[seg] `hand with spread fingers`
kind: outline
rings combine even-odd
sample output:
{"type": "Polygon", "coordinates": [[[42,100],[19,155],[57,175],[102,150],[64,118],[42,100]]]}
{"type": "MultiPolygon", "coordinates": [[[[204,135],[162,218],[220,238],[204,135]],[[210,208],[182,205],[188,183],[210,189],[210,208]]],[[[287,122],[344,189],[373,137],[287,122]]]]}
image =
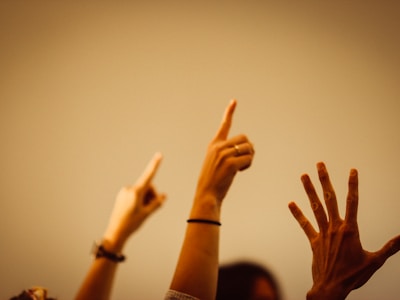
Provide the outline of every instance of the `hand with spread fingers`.
{"type": "Polygon", "coordinates": [[[165,194],[157,192],[152,182],[162,158],[161,154],[157,153],[150,162],[142,175],[133,186],[122,188],[117,196],[111,216],[101,244],[97,246],[96,256],[74,300],[87,300],[91,299],[104,300],[109,300],[112,289],[113,281],[117,270],[118,262],[124,261],[124,257],[121,253],[124,246],[129,237],[137,230],[148,217],[162,205],[166,197],[165,194]]]}
{"type": "Polygon", "coordinates": [[[385,262],[391,256],[400,250],[400,235],[390,240],[379,251],[370,252],[363,249],[360,240],[357,221],[358,199],[358,173],[356,169],[351,169],[349,177],[345,219],[340,218],[336,196],[324,163],[317,163],[319,179],[322,186],[327,214],[308,175],[303,175],[301,179],[305,190],[307,194],[319,228],[318,233],[294,202],[289,203],[289,209],[304,231],[310,242],[313,254],[312,269],[313,285],[306,298],[310,300],[318,299],[328,300],[333,299],[337,300],[345,299],[351,291],[364,285],[371,277],[385,262]]]}

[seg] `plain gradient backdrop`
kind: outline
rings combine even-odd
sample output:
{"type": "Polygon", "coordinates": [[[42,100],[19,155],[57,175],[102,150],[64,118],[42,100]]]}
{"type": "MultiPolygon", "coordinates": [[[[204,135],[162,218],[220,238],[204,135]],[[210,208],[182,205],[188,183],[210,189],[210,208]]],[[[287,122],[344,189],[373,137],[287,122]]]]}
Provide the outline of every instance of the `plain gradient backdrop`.
{"type": "MultiPolygon", "coordinates": [[[[360,184],[359,222],[363,247],[374,252],[400,231],[399,202],[400,135],[400,5],[398,1],[91,1],[19,1],[3,0],[0,4],[0,297],[6,299],[33,285],[46,286],[53,297],[63,300],[72,299],[91,262],[90,249],[93,241],[101,238],[117,193],[121,186],[133,183],[157,150],[165,156],[155,180],[158,189],[168,194],[167,202],[130,240],[125,250],[127,261],[120,266],[112,299],[161,299],[169,285],[178,255],[197,179],[208,142],[218,127],[223,111],[231,98],[239,99],[231,135],[245,133],[255,143],[256,155],[251,169],[237,176],[223,206],[220,258],[222,263],[245,257],[270,266],[277,275],[288,300],[305,299],[306,292],[311,286],[311,251],[306,237],[286,207],[289,201],[297,201],[309,218],[314,220],[299,178],[302,173],[309,173],[320,191],[315,165],[319,160],[326,163],[343,211],[350,168],[358,168],[360,184]]],[[[349,299],[399,299],[400,258],[399,254],[390,259],[363,288],[350,294],[349,299]]]]}

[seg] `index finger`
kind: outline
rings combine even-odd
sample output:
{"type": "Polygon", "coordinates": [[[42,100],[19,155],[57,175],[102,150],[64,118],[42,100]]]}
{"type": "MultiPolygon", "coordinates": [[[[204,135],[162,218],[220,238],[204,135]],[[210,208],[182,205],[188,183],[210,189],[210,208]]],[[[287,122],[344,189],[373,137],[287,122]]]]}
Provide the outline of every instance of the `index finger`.
{"type": "Polygon", "coordinates": [[[317,236],[317,232],[309,221],[304,215],[300,208],[299,208],[295,202],[289,202],[288,206],[292,214],[302,228],[310,242],[317,236]]]}
{"type": "Polygon", "coordinates": [[[140,176],[136,182],[136,185],[141,186],[145,186],[149,185],[155,175],[156,172],[161,162],[162,158],[162,154],[158,152],[156,153],[155,153],[151,161],[149,162],[141,176],[140,176]]]}
{"type": "Polygon", "coordinates": [[[234,98],[229,104],[225,111],[222,121],[215,137],[216,140],[225,140],[228,136],[229,131],[231,126],[233,115],[237,102],[234,98]]]}

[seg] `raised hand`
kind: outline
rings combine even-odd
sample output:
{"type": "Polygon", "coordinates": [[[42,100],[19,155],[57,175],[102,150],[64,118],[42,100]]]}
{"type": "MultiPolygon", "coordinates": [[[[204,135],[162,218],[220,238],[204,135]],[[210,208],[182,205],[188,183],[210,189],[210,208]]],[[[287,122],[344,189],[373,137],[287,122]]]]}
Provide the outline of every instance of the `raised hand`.
{"type": "Polygon", "coordinates": [[[219,251],[220,215],[222,202],[237,172],[248,168],[251,164],[254,154],[253,147],[245,135],[240,135],[230,138],[228,136],[232,121],[232,117],[236,106],[236,101],[232,100],[226,109],[220,126],[215,136],[208,145],[207,152],[199,178],[193,203],[191,210],[181,251],[169,292],[172,299],[178,299],[174,293],[185,293],[197,299],[208,300],[215,299],[216,293],[219,261],[218,257],[219,251]]]}
{"type": "Polygon", "coordinates": [[[360,240],[357,221],[358,199],[358,173],[356,169],[351,169],[348,184],[348,192],[346,206],[346,214],[344,219],[340,218],[335,192],[330,181],[326,166],[322,163],[318,163],[317,166],[319,178],[322,186],[327,214],[308,175],[302,175],[301,179],[305,190],[307,194],[319,228],[318,233],[294,202],[289,203],[289,209],[304,231],[309,240],[313,254],[312,268],[313,286],[307,295],[307,299],[313,299],[336,300],[345,299],[349,293],[365,284],[370,278],[385,262],[391,256],[400,250],[400,235],[390,240],[379,251],[370,252],[363,249],[360,240]]]}
{"type": "Polygon", "coordinates": [[[251,164],[254,154],[253,146],[245,135],[238,135],[232,138],[228,138],[229,131],[231,126],[233,116],[236,106],[236,100],[232,100],[226,109],[220,126],[215,136],[209,144],[201,173],[198,180],[197,193],[201,193],[200,197],[208,196],[215,197],[220,205],[227,192],[237,172],[247,169],[251,164]]]}
{"type": "MultiPolygon", "coordinates": [[[[123,247],[125,243],[132,233],[136,231],[147,218],[150,215],[164,202],[166,195],[158,193],[152,183],[154,177],[162,158],[161,154],[157,153],[147,166],[144,172],[134,185],[122,188],[117,196],[111,216],[101,244],[102,250],[115,255],[121,255],[123,247]]],[[[102,300],[108,300],[110,299],[114,278],[117,270],[118,262],[103,255],[99,258],[96,253],[96,258],[93,262],[87,274],[76,295],[75,300],[87,300],[91,299],[102,300]]]]}
{"type": "Polygon", "coordinates": [[[141,176],[133,186],[128,186],[121,189],[117,196],[115,203],[104,238],[106,240],[116,248],[120,248],[134,231],[138,229],[145,219],[161,206],[165,199],[165,194],[158,193],[152,183],[152,180],[160,164],[162,157],[160,153],[156,153],[141,176]]]}

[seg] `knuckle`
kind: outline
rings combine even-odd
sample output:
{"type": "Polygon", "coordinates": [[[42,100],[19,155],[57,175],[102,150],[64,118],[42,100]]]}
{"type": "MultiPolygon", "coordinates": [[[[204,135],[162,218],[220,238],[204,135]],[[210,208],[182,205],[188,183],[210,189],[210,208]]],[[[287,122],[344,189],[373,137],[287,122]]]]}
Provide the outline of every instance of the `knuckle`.
{"type": "Polygon", "coordinates": [[[210,144],[209,149],[211,151],[217,153],[221,152],[221,151],[223,148],[223,146],[221,142],[218,142],[210,144]]]}
{"type": "Polygon", "coordinates": [[[244,134],[239,134],[238,136],[239,140],[243,142],[247,142],[248,141],[248,137],[244,134]]]}
{"type": "Polygon", "coordinates": [[[327,201],[334,199],[334,194],[330,191],[324,191],[324,196],[325,200],[329,200],[327,201]]]}
{"type": "Polygon", "coordinates": [[[351,224],[347,223],[343,223],[341,227],[341,230],[344,237],[355,237],[353,236],[357,235],[357,231],[355,227],[351,224]]]}

